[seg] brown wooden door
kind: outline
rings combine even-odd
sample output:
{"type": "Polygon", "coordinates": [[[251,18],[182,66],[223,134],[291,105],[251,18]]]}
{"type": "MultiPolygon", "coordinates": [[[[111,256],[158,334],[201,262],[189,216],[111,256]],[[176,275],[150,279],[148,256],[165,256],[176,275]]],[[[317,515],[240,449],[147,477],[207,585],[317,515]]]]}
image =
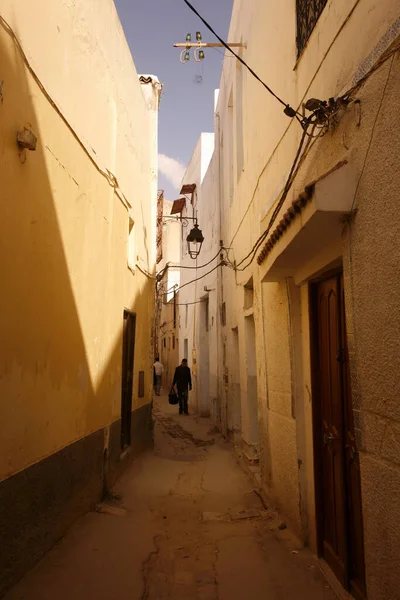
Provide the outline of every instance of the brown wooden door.
{"type": "Polygon", "coordinates": [[[345,322],[343,280],[342,274],[338,274],[315,285],[313,289],[315,338],[314,371],[315,422],[316,474],[317,503],[319,515],[319,550],[345,588],[350,589],[359,598],[365,598],[364,556],[361,495],[358,456],[355,445],[354,425],[349,372],[345,322]]]}
{"type": "Polygon", "coordinates": [[[123,450],[131,444],[131,424],[132,402],[133,382],[135,335],[136,316],[125,309],[123,324],[123,342],[122,365],[122,379],[121,402],[121,446],[123,450]]]}

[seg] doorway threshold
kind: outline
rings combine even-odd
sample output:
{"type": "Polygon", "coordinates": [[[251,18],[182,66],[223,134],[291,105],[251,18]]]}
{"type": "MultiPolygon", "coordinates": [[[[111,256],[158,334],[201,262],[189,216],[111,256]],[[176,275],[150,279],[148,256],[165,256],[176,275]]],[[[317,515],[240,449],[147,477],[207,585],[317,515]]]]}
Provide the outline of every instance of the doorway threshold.
{"type": "Polygon", "coordinates": [[[121,462],[127,458],[127,457],[131,452],[131,447],[129,446],[126,448],[120,453],[119,458],[119,459],[121,462]]]}
{"type": "Polygon", "coordinates": [[[339,599],[340,600],[355,600],[353,596],[346,590],[345,590],[340,582],[326,561],[322,558],[317,558],[318,566],[323,575],[339,599]]]}

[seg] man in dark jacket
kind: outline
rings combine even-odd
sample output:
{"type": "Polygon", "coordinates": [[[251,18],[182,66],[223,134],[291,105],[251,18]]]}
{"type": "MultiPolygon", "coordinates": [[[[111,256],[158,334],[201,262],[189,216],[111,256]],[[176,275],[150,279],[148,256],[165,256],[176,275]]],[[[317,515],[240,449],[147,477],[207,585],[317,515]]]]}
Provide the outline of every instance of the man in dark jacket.
{"type": "Polygon", "coordinates": [[[188,391],[192,389],[192,384],[190,368],[187,365],[188,360],[184,358],[181,363],[181,365],[176,368],[172,385],[176,387],[179,400],[179,414],[183,414],[188,415],[188,391]]]}

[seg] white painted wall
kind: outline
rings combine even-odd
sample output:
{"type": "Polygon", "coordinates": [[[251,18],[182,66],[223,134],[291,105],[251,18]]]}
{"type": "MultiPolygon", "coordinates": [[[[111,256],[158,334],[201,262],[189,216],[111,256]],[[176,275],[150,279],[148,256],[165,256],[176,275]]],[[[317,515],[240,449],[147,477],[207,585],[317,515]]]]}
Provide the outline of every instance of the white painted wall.
{"type": "Polygon", "coordinates": [[[8,435],[2,435],[0,479],[13,474],[70,444],[117,421],[121,416],[122,327],[124,307],[134,311],[137,318],[134,375],[133,410],[151,402],[152,324],[154,312],[155,228],[158,105],[160,86],[156,77],[140,82],[112,0],[88,1],[55,0],[32,3],[0,0],[1,78],[4,82],[2,105],[0,163],[3,192],[14,199],[2,223],[1,271],[16,275],[10,279],[7,295],[3,295],[2,332],[14,345],[3,346],[1,361],[8,376],[0,378],[1,395],[13,400],[1,407],[1,420],[8,435]],[[37,137],[37,148],[21,161],[15,141],[17,130],[29,126],[37,137]],[[135,251],[128,256],[128,229],[130,217],[135,223],[135,251]],[[138,396],[138,372],[145,372],[145,394],[138,396]],[[19,326],[20,302],[25,302],[25,332],[19,326]],[[21,269],[29,256],[29,269],[21,269]]]}
{"type": "MultiPolygon", "coordinates": [[[[207,272],[207,268],[195,270],[196,263],[200,266],[208,261],[208,245],[211,239],[206,237],[200,254],[196,262],[188,255],[186,238],[194,222],[191,220],[183,224],[181,234],[181,264],[190,268],[181,268],[181,288],[179,292],[179,349],[180,357],[183,358],[185,353],[185,339],[188,340],[187,344],[189,365],[193,373],[193,390],[191,396],[191,404],[204,414],[209,413],[208,400],[202,394],[200,379],[196,366],[199,339],[198,334],[200,307],[198,303],[205,295],[203,280],[185,286],[185,284],[207,272]]],[[[208,170],[214,147],[214,134],[202,133],[199,139],[184,176],[182,184],[196,184],[196,190],[193,196],[193,206],[188,198],[182,216],[197,217],[200,229],[208,227],[201,214],[202,207],[210,202],[210,197],[204,192],[202,184],[208,170]]]]}
{"type": "MultiPolygon", "coordinates": [[[[224,402],[236,402],[235,395],[240,391],[243,441],[251,445],[260,458],[263,482],[298,534],[307,537],[312,549],[316,547],[312,442],[307,283],[300,289],[291,281],[262,282],[267,266],[260,268],[255,261],[242,272],[223,267],[221,281],[213,280],[213,274],[203,281],[218,291],[209,293],[210,313],[218,316],[221,302],[226,301],[227,323],[210,347],[209,389],[212,413],[222,426],[225,412],[230,428],[234,419],[224,402]],[[255,443],[250,423],[255,413],[248,400],[249,386],[245,320],[254,315],[256,338],[256,363],[259,441],[255,443]],[[252,276],[254,280],[254,308],[250,311],[244,307],[244,286],[252,276]],[[239,364],[233,354],[239,352],[239,364]],[[214,392],[218,402],[213,407],[214,392]]],[[[400,32],[399,4],[390,0],[338,0],[328,2],[301,56],[297,60],[295,3],[289,0],[273,4],[254,0],[235,0],[228,39],[246,43],[241,55],[264,81],[296,110],[310,97],[325,99],[342,94],[361,78],[397,38],[400,32]]],[[[216,104],[215,151],[202,185],[201,197],[217,198],[221,191],[221,225],[218,235],[229,249],[230,260],[238,262],[248,253],[267,224],[273,207],[283,188],[297,149],[302,132],[297,122],[284,115],[282,106],[235,60],[226,57],[216,104]],[[220,152],[220,164],[215,163],[220,152]]],[[[314,180],[322,176],[345,157],[359,180],[374,129],[374,121],[382,94],[394,94],[383,113],[389,116],[394,110],[398,58],[395,59],[361,89],[361,112],[354,106],[341,116],[338,124],[315,148],[299,173],[282,211],[314,180]]],[[[366,527],[367,571],[372,598],[383,598],[395,589],[396,581],[384,566],[375,566],[373,547],[379,540],[379,527],[374,525],[372,491],[365,476],[363,480],[363,492],[369,521],[366,527]]],[[[330,262],[349,254],[350,238],[341,246],[328,239],[315,257],[306,257],[307,247],[299,249],[305,254],[302,276],[295,281],[303,284],[330,262]]],[[[366,198],[379,195],[372,182],[389,182],[391,202],[395,195],[390,183],[395,175],[374,161],[377,172],[366,186],[360,209],[365,211],[364,227],[376,218],[376,209],[368,211],[366,198]]],[[[383,528],[391,542],[380,551],[393,557],[399,530],[395,507],[389,508],[382,495],[377,501],[391,516],[392,528],[386,519],[383,528]]],[[[202,202],[198,208],[205,240],[212,240],[215,233],[212,211],[219,212],[211,203],[202,202]]],[[[378,477],[380,458],[372,459],[367,452],[363,457],[364,471],[378,477]]],[[[359,267],[364,274],[365,237],[359,230],[359,267]]],[[[367,386],[368,406],[375,406],[371,386],[367,386]]],[[[386,138],[395,148],[394,132],[387,129],[386,138]]],[[[380,265],[391,264],[382,252],[380,265]]],[[[361,275],[357,281],[367,296],[371,292],[361,285],[361,275]]],[[[356,295],[354,302],[363,306],[364,300],[356,295]]],[[[400,478],[391,471],[398,490],[400,478]]],[[[360,372],[366,373],[360,352],[360,372]]],[[[397,420],[397,410],[391,410],[390,418],[397,420]]],[[[204,254],[204,259],[213,255],[210,247],[204,254]]],[[[398,358],[386,357],[393,367],[398,358]]],[[[351,335],[356,335],[351,321],[351,335]]],[[[393,303],[392,314],[398,314],[393,303]]]]}

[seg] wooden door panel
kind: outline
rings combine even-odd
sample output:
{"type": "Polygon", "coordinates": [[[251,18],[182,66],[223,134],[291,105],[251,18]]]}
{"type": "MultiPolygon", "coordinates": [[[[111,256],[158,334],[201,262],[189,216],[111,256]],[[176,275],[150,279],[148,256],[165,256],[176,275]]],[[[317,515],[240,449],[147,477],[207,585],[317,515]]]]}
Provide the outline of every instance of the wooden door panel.
{"type": "Polygon", "coordinates": [[[342,443],[343,439],[343,418],[340,371],[337,357],[340,346],[339,315],[339,293],[337,277],[319,283],[318,291],[319,368],[320,394],[322,425],[321,429],[322,445],[323,485],[324,525],[323,540],[324,556],[339,579],[344,585],[346,577],[345,569],[347,553],[345,530],[345,505],[343,459],[342,443]]]}
{"type": "Polygon", "coordinates": [[[343,585],[352,592],[357,599],[365,599],[365,576],[362,513],[359,461],[356,449],[345,321],[343,275],[339,274],[314,285],[314,324],[315,328],[314,377],[313,387],[318,405],[315,409],[315,426],[317,461],[320,471],[320,475],[316,482],[316,487],[319,491],[319,547],[324,557],[343,585]]]}
{"type": "Polygon", "coordinates": [[[124,311],[123,330],[122,366],[121,397],[121,448],[123,449],[130,445],[131,439],[131,421],[132,403],[133,381],[134,348],[135,344],[135,315],[127,311],[124,311]]]}

